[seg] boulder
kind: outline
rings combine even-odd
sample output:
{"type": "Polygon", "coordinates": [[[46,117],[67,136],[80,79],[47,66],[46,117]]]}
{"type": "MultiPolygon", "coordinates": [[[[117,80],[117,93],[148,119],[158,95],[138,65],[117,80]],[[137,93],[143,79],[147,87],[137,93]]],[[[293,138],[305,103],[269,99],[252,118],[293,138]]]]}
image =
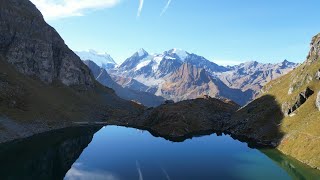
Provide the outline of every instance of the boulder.
{"type": "Polygon", "coordinates": [[[315,77],[318,81],[319,79],[320,81],[320,69],[316,72],[315,77]]]}

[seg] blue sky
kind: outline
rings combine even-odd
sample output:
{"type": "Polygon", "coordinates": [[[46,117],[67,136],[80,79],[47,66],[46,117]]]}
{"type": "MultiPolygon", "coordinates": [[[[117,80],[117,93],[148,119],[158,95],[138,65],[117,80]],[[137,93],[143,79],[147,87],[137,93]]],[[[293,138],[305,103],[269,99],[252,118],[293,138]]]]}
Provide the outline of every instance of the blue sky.
{"type": "Polygon", "coordinates": [[[151,53],[159,53],[172,48],[180,48],[190,52],[198,54],[220,64],[232,64],[245,61],[254,60],[262,62],[279,62],[285,59],[296,62],[302,62],[308,53],[310,40],[315,35],[320,32],[319,14],[320,0],[263,0],[172,0],[164,14],[160,15],[169,0],[145,0],[139,18],[137,14],[140,0],[69,0],[82,3],[80,8],[71,3],[69,7],[64,7],[68,0],[33,0],[44,13],[48,23],[57,30],[72,50],[84,50],[91,49],[109,53],[119,64],[141,47],[151,53]],[[58,9],[62,11],[59,15],[49,7],[64,2],[58,9]],[[52,3],[47,6],[41,3],[46,3],[52,3]],[[70,6],[75,8],[70,11],[70,6]]]}

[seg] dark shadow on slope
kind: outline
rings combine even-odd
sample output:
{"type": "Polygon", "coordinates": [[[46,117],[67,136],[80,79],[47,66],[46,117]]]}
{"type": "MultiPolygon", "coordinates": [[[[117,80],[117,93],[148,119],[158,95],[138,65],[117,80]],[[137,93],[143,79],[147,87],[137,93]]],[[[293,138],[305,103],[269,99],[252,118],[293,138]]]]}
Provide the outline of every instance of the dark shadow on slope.
{"type": "Polygon", "coordinates": [[[50,132],[37,135],[26,139],[22,139],[14,142],[2,144],[0,146],[0,179],[20,180],[22,179],[29,180],[44,179],[51,180],[63,179],[65,175],[72,165],[78,158],[82,152],[88,145],[91,141],[94,133],[98,131],[101,127],[76,127],[74,128],[68,128],[50,132]]]}
{"type": "Polygon", "coordinates": [[[281,106],[276,100],[274,96],[268,95],[263,96],[258,98],[250,103],[246,106],[240,109],[234,114],[232,116],[230,121],[226,127],[225,132],[238,139],[243,140],[249,142],[253,142],[260,145],[264,146],[268,146],[275,147],[279,144],[284,135],[280,128],[284,115],[281,110],[281,106]]]}

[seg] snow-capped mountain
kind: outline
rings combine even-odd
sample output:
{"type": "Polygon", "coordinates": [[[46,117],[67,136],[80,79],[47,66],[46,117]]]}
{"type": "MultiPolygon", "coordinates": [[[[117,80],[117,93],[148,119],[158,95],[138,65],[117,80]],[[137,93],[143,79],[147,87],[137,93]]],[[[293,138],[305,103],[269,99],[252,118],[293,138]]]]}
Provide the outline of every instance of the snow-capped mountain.
{"type": "Polygon", "coordinates": [[[120,65],[118,73],[123,76],[129,76],[137,79],[148,85],[157,85],[162,82],[156,79],[160,79],[169,74],[175,71],[184,63],[188,63],[195,66],[199,68],[203,68],[209,72],[222,72],[227,70],[227,68],[218,65],[204,58],[204,57],[193,54],[180,49],[175,48],[168,51],[166,51],[161,54],[150,54],[143,49],[141,49],[135,53],[127,59],[120,65]]]}
{"type": "Polygon", "coordinates": [[[261,88],[267,83],[287,73],[297,66],[298,64],[290,62],[286,60],[280,63],[272,64],[268,64],[260,63],[256,61],[252,61],[233,66],[221,66],[203,57],[180,49],[175,48],[159,54],[150,54],[142,48],[127,59],[116,69],[110,71],[114,76],[128,78],[132,78],[134,83],[128,83],[120,78],[114,78],[123,87],[142,90],[171,99],[178,101],[185,99],[194,98],[199,95],[206,95],[229,98],[243,105],[255,97],[259,93],[261,88]],[[187,82],[190,81],[195,81],[191,78],[179,79],[180,73],[186,73],[186,78],[197,72],[206,72],[210,80],[206,81],[205,78],[199,78],[202,80],[199,85],[195,82],[187,82]],[[185,65],[189,71],[181,71],[185,65]],[[238,99],[241,95],[243,98],[238,99]]]}
{"type": "Polygon", "coordinates": [[[94,50],[89,50],[87,51],[81,51],[75,52],[80,58],[80,59],[84,61],[86,60],[90,60],[94,62],[99,66],[105,69],[110,69],[115,68],[117,64],[114,60],[109,54],[105,53],[100,53],[94,50]]]}
{"type": "Polygon", "coordinates": [[[105,69],[98,66],[97,64],[90,60],[85,60],[84,62],[89,68],[96,79],[99,82],[103,85],[107,87],[112,88],[118,96],[124,99],[133,101],[138,102],[146,106],[150,107],[157,106],[163,103],[164,102],[164,98],[159,96],[156,96],[153,94],[141,91],[131,89],[123,87],[114,81],[105,69]]]}
{"type": "MultiPolygon", "coordinates": [[[[144,66],[143,62],[145,63],[148,61],[143,59],[145,59],[149,56],[148,51],[147,53],[144,49],[140,49],[130,57],[127,59],[119,66],[120,70],[125,71],[129,71],[133,69],[135,69],[137,70],[143,67],[144,66]]],[[[147,65],[146,63],[145,65],[147,65]]]]}

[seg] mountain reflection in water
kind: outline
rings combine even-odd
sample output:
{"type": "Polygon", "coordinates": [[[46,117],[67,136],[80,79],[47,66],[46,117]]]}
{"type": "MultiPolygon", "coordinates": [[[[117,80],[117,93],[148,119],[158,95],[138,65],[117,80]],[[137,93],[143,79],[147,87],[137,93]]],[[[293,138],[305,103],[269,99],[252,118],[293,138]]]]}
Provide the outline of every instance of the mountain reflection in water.
{"type": "Polygon", "coordinates": [[[18,180],[54,180],[63,179],[66,173],[91,141],[95,132],[101,128],[93,127],[80,127],[78,128],[68,128],[38,135],[33,137],[11,143],[8,143],[0,145],[0,179],[3,180],[7,179],[18,180]]]}
{"type": "Polygon", "coordinates": [[[251,149],[244,143],[234,140],[229,136],[221,136],[213,135],[194,138],[178,143],[155,137],[148,132],[123,127],[107,126],[99,131],[100,127],[87,127],[69,128],[39,135],[26,139],[0,145],[0,179],[25,180],[35,180],[39,179],[54,180],[64,179],[68,180],[79,179],[149,179],[210,179],[214,178],[233,179],[267,179],[271,177],[278,179],[319,179],[320,172],[305,165],[272,149],[251,149]]]}

